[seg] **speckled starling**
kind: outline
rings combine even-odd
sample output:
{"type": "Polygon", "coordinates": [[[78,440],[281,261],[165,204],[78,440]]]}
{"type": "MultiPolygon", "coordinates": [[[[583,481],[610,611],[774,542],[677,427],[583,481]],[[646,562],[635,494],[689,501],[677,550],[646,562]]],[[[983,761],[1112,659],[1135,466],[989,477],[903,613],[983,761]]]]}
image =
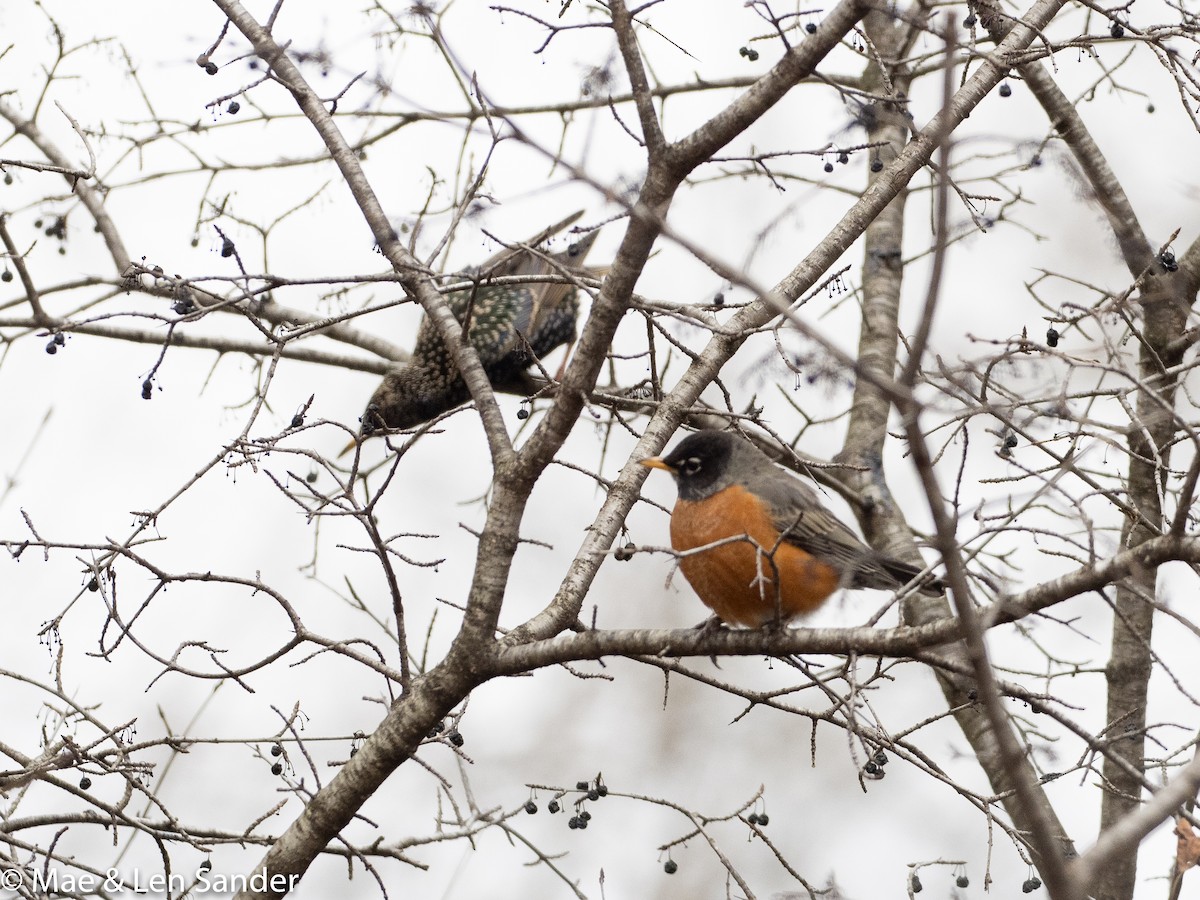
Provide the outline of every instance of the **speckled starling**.
{"type": "MultiPolygon", "coordinates": [[[[564,275],[580,269],[597,233],[592,231],[559,253],[548,253],[531,249],[569,226],[582,215],[581,211],[545,230],[517,249],[505,249],[468,274],[475,286],[447,295],[449,306],[471,342],[493,387],[514,391],[527,390],[532,383],[527,370],[533,362],[574,339],[579,301],[577,287],[563,283],[491,285],[489,279],[506,276],[533,275],[564,275]]],[[[421,320],[410,364],[393,367],[373,394],[361,418],[360,437],[367,437],[380,430],[415,427],[471,399],[469,391],[455,364],[450,350],[427,315],[421,320]]]]}

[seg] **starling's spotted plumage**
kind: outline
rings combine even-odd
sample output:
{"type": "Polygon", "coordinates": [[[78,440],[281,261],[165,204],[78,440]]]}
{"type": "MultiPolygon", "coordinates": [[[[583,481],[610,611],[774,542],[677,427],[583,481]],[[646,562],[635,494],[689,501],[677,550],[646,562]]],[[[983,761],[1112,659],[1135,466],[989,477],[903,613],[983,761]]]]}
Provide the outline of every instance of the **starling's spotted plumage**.
{"type": "MultiPolygon", "coordinates": [[[[527,371],[532,362],[574,339],[579,300],[577,288],[569,284],[538,284],[488,285],[489,278],[524,275],[561,275],[580,268],[596,236],[595,230],[560,252],[551,254],[524,249],[504,250],[471,274],[477,281],[475,287],[447,295],[449,306],[468,337],[494,387],[519,391],[529,383],[527,371]]],[[[383,429],[412,428],[471,399],[450,351],[427,316],[420,325],[410,363],[390,370],[371,398],[360,421],[363,438],[383,429]]],[[[578,213],[540,233],[524,246],[533,247],[569,226],[582,214],[578,213]]]]}

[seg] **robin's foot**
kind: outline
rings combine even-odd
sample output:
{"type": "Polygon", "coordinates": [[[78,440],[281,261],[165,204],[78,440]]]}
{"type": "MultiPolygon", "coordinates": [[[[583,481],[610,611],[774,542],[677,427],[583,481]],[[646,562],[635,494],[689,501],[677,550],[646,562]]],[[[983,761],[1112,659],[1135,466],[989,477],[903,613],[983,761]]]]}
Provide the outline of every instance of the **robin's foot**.
{"type": "Polygon", "coordinates": [[[692,627],[703,635],[716,633],[726,628],[725,624],[717,615],[712,615],[703,621],[692,627]]]}
{"type": "Polygon", "coordinates": [[[767,634],[779,634],[788,629],[788,623],[780,618],[776,617],[764,623],[759,629],[767,634]]]}
{"type": "MultiPolygon", "coordinates": [[[[697,632],[699,637],[703,638],[711,634],[719,633],[728,629],[724,622],[718,616],[714,615],[693,627],[697,632]]],[[[716,668],[720,668],[718,658],[715,654],[710,656],[710,660],[716,668]]]]}

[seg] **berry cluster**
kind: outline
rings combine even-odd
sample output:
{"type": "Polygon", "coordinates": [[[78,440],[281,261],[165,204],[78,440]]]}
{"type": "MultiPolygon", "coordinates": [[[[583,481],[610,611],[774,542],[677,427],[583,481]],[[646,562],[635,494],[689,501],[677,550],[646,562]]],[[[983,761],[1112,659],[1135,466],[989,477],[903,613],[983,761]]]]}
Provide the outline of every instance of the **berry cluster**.
{"type": "MultiPolygon", "coordinates": [[[[608,787],[604,784],[601,776],[597,775],[594,781],[578,781],[574,788],[581,794],[574,802],[575,812],[568,820],[568,828],[575,830],[582,830],[587,828],[593,815],[584,807],[587,801],[596,801],[608,795],[608,787]]],[[[563,808],[559,798],[564,796],[569,791],[563,790],[547,804],[547,811],[552,814],[559,813],[563,808]]],[[[523,807],[527,814],[536,814],[539,808],[532,794],[523,807]]]]}

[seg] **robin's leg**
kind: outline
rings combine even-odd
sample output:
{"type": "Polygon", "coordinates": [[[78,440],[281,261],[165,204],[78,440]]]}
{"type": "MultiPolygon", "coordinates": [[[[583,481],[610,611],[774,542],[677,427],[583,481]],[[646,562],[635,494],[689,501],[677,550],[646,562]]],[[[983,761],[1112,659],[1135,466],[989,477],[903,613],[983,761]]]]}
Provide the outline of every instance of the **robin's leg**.
{"type": "MultiPolygon", "coordinates": [[[[727,629],[727,627],[721,618],[715,614],[693,627],[702,637],[710,634],[714,634],[727,629]]],[[[710,660],[716,668],[720,668],[718,657],[715,654],[710,656],[710,660]]]]}

